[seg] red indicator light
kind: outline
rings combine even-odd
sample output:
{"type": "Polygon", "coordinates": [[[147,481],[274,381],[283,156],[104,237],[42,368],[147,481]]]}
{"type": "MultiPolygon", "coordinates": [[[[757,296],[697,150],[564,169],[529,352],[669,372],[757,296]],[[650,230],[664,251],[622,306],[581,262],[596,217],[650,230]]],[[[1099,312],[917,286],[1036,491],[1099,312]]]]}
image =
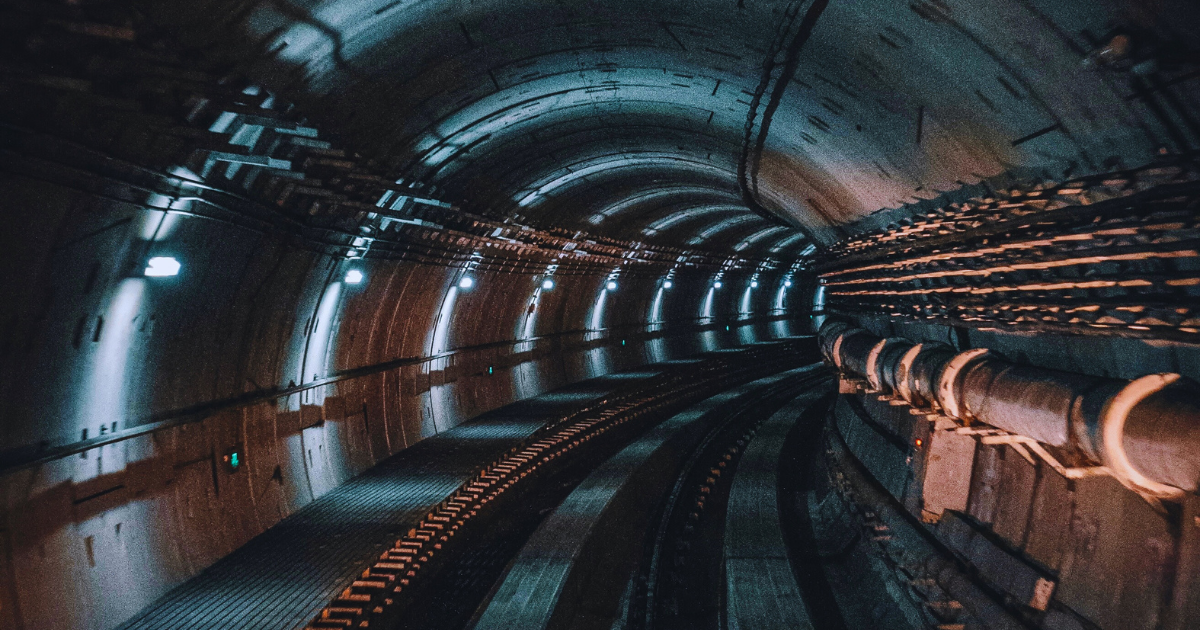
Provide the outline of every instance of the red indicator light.
{"type": "Polygon", "coordinates": [[[915,446],[919,448],[923,445],[923,440],[920,438],[916,438],[914,444],[915,442],[915,446]]]}

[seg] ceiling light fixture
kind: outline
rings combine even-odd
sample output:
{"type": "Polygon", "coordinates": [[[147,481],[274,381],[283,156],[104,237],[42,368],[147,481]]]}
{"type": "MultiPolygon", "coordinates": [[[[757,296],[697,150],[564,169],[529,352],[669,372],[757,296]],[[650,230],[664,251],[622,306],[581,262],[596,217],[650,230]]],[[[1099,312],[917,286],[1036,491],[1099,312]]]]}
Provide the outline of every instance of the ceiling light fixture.
{"type": "Polygon", "coordinates": [[[178,275],[181,268],[181,263],[173,257],[152,257],[147,262],[147,266],[144,271],[144,275],[148,277],[168,277],[178,275]]]}

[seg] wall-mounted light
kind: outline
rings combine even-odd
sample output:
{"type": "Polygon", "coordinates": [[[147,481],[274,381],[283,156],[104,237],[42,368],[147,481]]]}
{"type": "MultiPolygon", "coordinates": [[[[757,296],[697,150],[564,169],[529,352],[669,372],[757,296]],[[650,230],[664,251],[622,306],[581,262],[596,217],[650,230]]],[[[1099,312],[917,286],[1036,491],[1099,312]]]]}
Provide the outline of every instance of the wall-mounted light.
{"type": "Polygon", "coordinates": [[[166,277],[178,275],[182,265],[173,257],[152,257],[147,262],[147,266],[144,271],[144,275],[148,277],[166,277]]]}
{"type": "Polygon", "coordinates": [[[474,281],[472,277],[468,276],[464,276],[458,283],[458,287],[462,289],[469,289],[473,287],[474,281]]]}
{"type": "Polygon", "coordinates": [[[785,280],[784,285],[784,287],[789,287],[789,289],[792,285],[792,281],[790,280],[785,280]]]}
{"type": "Polygon", "coordinates": [[[673,284],[674,283],[670,280],[664,280],[662,286],[664,289],[668,289],[672,288],[673,284]]]}
{"type": "Polygon", "coordinates": [[[364,277],[363,273],[356,269],[352,269],[347,272],[345,278],[345,282],[349,284],[357,284],[361,283],[364,277]]]}
{"type": "Polygon", "coordinates": [[[542,281],[541,287],[542,289],[548,291],[553,289],[555,285],[554,281],[548,278],[542,281]]]}
{"type": "Polygon", "coordinates": [[[615,281],[609,280],[606,285],[606,289],[609,291],[615,291],[617,288],[617,284],[615,281]]]}
{"type": "Polygon", "coordinates": [[[750,288],[755,289],[753,288],[758,288],[758,283],[755,279],[755,281],[751,281],[750,286],[750,288]]]}
{"type": "Polygon", "coordinates": [[[722,288],[722,283],[721,281],[717,281],[713,283],[713,288],[718,289],[722,288]]]}

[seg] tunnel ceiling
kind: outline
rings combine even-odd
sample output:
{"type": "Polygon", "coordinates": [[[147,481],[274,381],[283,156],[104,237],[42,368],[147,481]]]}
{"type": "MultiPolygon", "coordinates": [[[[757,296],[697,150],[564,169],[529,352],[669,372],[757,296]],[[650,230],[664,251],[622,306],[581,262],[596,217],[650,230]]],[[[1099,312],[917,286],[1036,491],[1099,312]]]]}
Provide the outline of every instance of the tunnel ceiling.
{"type": "MultiPolygon", "coordinates": [[[[895,208],[1001,175],[1025,182],[1144,163],[1158,152],[1177,149],[1178,122],[1130,94],[1140,86],[1139,61],[1169,67],[1196,21],[1197,9],[1182,2],[1111,1],[1101,4],[1045,0],[874,2],[645,1],[583,2],[332,0],[305,3],[271,0],[235,10],[221,2],[195,5],[189,17],[172,6],[163,21],[182,24],[185,37],[222,41],[222,53],[243,61],[255,58],[258,78],[293,97],[364,152],[383,158],[397,180],[427,186],[480,214],[616,237],[686,243],[698,239],[732,247],[770,227],[789,226],[826,245],[839,238],[843,227],[883,208],[895,208]],[[711,211],[667,231],[652,226],[670,214],[711,211]],[[740,223],[719,223],[718,205],[749,215],[740,223]],[[1120,33],[1133,44],[1106,58],[1101,51],[1120,33]]],[[[788,238],[792,229],[766,235],[788,238]]]]}

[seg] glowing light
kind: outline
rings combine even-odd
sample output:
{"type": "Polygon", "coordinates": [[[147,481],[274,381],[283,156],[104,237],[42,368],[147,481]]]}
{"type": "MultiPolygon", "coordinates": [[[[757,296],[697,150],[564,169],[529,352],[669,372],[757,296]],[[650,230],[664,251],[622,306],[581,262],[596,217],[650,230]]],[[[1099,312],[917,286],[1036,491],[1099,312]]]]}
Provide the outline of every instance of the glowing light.
{"type": "Polygon", "coordinates": [[[553,289],[555,285],[554,281],[551,279],[546,279],[541,283],[541,288],[548,291],[553,289]]]}
{"type": "Polygon", "coordinates": [[[672,288],[673,284],[674,283],[670,280],[665,280],[663,283],[663,288],[668,289],[672,288]]]}
{"type": "MultiPolygon", "coordinates": [[[[297,383],[311,382],[327,374],[330,360],[330,352],[337,340],[338,312],[343,284],[334,282],[330,284],[320,299],[311,328],[311,332],[296,379],[297,383]]],[[[311,404],[314,390],[306,390],[303,402],[311,404]]]]}
{"type": "Polygon", "coordinates": [[[651,329],[657,330],[662,318],[662,305],[665,288],[660,286],[656,293],[650,310],[649,319],[649,323],[655,327],[651,329]]]}
{"type": "Polygon", "coordinates": [[[345,282],[349,284],[357,284],[361,283],[364,277],[362,272],[356,269],[351,269],[353,270],[348,271],[345,277],[345,282]]]}
{"type": "MultiPolygon", "coordinates": [[[[592,310],[589,321],[588,330],[593,331],[597,331],[601,329],[603,323],[603,319],[605,303],[608,291],[600,291],[592,310]]],[[[588,339],[594,339],[599,337],[593,336],[588,339]]],[[[591,333],[595,335],[599,333],[591,333]]]]}
{"type": "Polygon", "coordinates": [[[774,306],[771,312],[778,313],[786,311],[784,307],[787,294],[787,284],[785,283],[779,287],[774,300],[774,306]]]}
{"type": "Polygon", "coordinates": [[[691,208],[669,215],[649,225],[643,232],[649,234],[656,233],[684,221],[708,214],[725,213],[737,213],[744,212],[744,206],[737,204],[716,204],[691,208]]]}
{"type": "Polygon", "coordinates": [[[460,291],[458,287],[454,286],[449,289],[443,302],[436,321],[430,341],[430,354],[439,354],[447,351],[449,347],[451,326],[457,297],[460,291]]]}
{"type": "Polygon", "coordinates": [[[702,231],[695,237],[689,240],[687,244],[694,245],[702,243],[717,234],[733,227],[737,225],[759,219],[756,215],[747,213],[717,222],[702,231]]]}
{"type": "Polygon", "coordinates": [[[758,282],[756,281],[752,281],[750,284],[750,288],[757,288],[758,286],[758,282]]]}
{"type": "Polygon", "coordinates": [[[611,291],[615,291],[617,288],[617,283],[614,281],[608,281],[606,285],[607,290],[611,291]]]}
{"type": "Polygon", "coordinates": [[[462,289],[469,289],[473,287],[474,281],[472,277],[468,276],[464,276],[458,283],[458,287],[462,289]]]}
{"type": "Polygon", "coordinates": [[[784,285],[784,287],[791,287],[792,285],[792,281],[790,280],[785,280],[784,285]]]}
{"type": "Polygon", "coordinates": [[[143,312],[145,291],[151,280],[144,278],[127,278],[119,283],[116,293],[101,311],[105,325],[91,337],[95,342],[90,365],[82,377],[76,429],[103,424],[111,426],[126,419],[129,402],[134,399],[130,394],[135,386],[137,372],[132,366],[143,366],[145,359],[146,347],[144,337],[138,334],[139,313],[143,312]]]}
{"type": "Polygon", "coordinates": [[[914,443],[916,447],[920,448],[923,444],[923,440],[921,438],[917,438],[914,443]]]}
{"type": "Polygon", "coordinates": [[[713,283],[713,288],[718,289],[722,288],[722,283],[721,281],[717,281],[713,283]]]}
{"type": "MultiPolygon", "coordinates": [[[[603,172],[611,172],[617,169],[663,168],[664,164],[676,169],[692,172],[705,172],[724,179],[732,173],[724,169],[702,161],[681,158],[677,155],[658,153],[647,153],[637,157],[624,156],[614,159],[605,156],[587,165],[575,164],[572,170],[545,183],[519,200],[518,205],[522,207],[528,207],[554,190],[571,184],[592,174],[603,172]]],[[[438,156],[432,154],[426,158],[426,164],[436,162],[438,156]]]]}
{"type": "Polygon", "coordinates": [[[166,277],[178,275],[182,265],[173,257],[153,257],[148,260],[147,265],[144,271],[144,275],[148,277],[166,277]]]}

